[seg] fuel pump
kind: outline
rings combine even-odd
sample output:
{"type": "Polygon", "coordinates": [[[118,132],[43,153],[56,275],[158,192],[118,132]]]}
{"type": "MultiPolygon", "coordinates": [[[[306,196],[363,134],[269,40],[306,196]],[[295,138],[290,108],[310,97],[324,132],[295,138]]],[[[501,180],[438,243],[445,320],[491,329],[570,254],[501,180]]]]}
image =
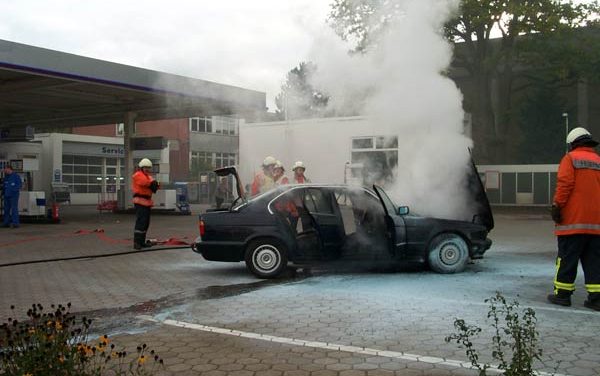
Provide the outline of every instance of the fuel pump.
{"type": "MultiPolygon", "coordinates": [[[[34,191],[33,176],[33,172],[38,170],[38,161],[35,159],[12,159],[10,160],[4,160],[0,161],[0,166],[2,170],[0,177],[4,180],[4,167],[9,164],[12,168],[14,173],[20,176],[22,182],[22,186],[19,195],[18,206],[20,221],[25,223],[30,222],[49,222],[54,223],[58,222],[58,212],[52,216],[47,216],[46,209],[48,204],[45,195],[45,191],[34,191]]],[[[2,216],[4,212],[4,196],[0,201],[2,216]]]]}

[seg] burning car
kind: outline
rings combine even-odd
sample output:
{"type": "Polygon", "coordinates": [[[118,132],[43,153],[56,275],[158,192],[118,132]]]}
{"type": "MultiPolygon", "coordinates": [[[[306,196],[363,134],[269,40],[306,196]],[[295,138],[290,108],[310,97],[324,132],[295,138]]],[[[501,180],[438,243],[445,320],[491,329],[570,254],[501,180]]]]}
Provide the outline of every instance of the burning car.
{"type": "Polygon", "coordinates": [[[481,258],[492,242],[487,236],[494,224],[489,203],[477,175],[479,211],[470,222],[464,221],[425,217],[411,214],[407,206],[396,206],[383,189],[375,185],[372,189],[342,185],[330,185],[310,184],[281,186],[247,200],[234,166],[214,171],[220,176],[235,175],[239,195],[229,208],[208,212],[199,216],[199,235],[191,248],[209,261],[245,262],[248,269],[259,278],[274,278],[280,275],[290,263],[298,267],[341,260],[367,263],[402,264],[423,264],[440,273],[454,273],[462,271],[470,259],[481,258]]]}

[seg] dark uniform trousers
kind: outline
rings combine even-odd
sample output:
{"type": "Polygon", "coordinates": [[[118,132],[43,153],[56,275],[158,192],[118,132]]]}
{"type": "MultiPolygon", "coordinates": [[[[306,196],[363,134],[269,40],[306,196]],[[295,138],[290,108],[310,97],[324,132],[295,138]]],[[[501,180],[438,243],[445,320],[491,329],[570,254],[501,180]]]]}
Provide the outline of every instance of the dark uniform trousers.
{"type": "Polygon", "coordinates": [[[575,289],[575,282],[579,260],[581,260],[585,278],[585,285],[588,292],[590,300],[600,299],[600,235],[584,234],[577,234],[573,235],[564,235],[558,236],[558,247],[557,270],[554,283],[556,293],[562,295],[570,295],[575,289]]]}
{"type": "Polygon", "coordinates": [[[145,245],[146,241],[146,233],[150,225],[150,221],[151,207],[135,204],[136,215],[136,219],[134,233],[134,244],[137,244],[141,246],[145,245]]]}

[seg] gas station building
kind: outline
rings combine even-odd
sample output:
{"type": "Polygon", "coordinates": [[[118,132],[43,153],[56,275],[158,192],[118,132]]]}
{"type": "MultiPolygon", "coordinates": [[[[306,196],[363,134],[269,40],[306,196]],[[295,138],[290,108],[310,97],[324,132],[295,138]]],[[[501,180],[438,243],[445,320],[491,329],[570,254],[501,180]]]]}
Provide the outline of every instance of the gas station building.
{"type": "Polygon", "coordinates": [[[25,179],[28,191],[44,191],[46,198],[53,197],[53,191],[68,189],[72,193],[71,204],[96,204],[99,194],[110,194],[122,189],[125,197],[130,197],[130,180],[136,160],[146,157],[153,161],[155,173],[160,181],[166,182],[185,179],[192,159],[219,160],[223,164],[236,163],[237,131],[240,119],[260,116],[266,109],[266,95],[262,92],[60,52],[8,41],[0,40],[0,164],[11,163],[25,179]],[[56,129],[72,128],[72,134],[55,133],[56,129]],[[184,128],[188,134],[180,135],[184,128]],[[100,131],[103,127],[111,131],[100,131]]]}

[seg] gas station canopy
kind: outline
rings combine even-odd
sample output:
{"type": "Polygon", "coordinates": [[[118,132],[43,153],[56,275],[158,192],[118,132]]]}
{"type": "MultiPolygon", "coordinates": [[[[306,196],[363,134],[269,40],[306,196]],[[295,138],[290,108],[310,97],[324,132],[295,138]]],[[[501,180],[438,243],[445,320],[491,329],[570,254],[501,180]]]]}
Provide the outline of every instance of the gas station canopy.
{"type": "Polygon", "coordinates": [[[127,113],[134,113],[136,121],[155,120],[181,117],[237,114],[246,116],[266,111],[266,97],[265,93],[172,74],[134,67],[3,40],[0,40],[0,128],[18,129],[30,126],[38,130],[53,127],[69,127],[123,122],[127,113]]]}

